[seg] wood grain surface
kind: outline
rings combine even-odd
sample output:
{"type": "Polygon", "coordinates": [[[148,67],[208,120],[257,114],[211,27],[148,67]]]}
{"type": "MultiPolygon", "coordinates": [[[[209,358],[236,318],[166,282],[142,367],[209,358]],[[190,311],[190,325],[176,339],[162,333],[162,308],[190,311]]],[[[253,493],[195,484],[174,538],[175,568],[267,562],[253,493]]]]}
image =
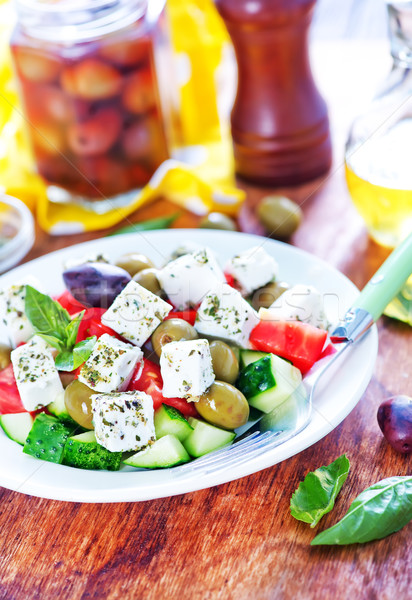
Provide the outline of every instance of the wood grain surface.
{"type": "MultiPolygon", "coordinates": [[[[379,354],[373,378],[358,405],[339,427],[307,450],[271,468],[231,483],[185,495],[142,503],[98,504],[65,503],[30,497],[4,489],[0,491],[0,600],[63,599],[132,599],[143,600],[184,599],[197,600],[358,599],[401,600],[410,597],[411,583],[410,542],[412,525],[381,541],[345,547],[309,547],[315,533],[335,523],[347,510],[354,497],[371,484],[386,477],[411,474],[411,459],[396,453],[385,442],[377,425],[376,414],[379,403],[394,393],[412,394],[411,359],[412,343],[411,329],[400,323],[384,318],[379,320],[379,354]],[[291,517],[289,511],[290,497],[307,472],[334,460],[345,452],[351,461],[351,471],[332,512],[325,516],[315,530],[291,517]]],[[[342,165],[341,132],[334,130],[334,139],[339,141],[333,170],[327,178],[287,192],[303,205],[305,220],[291,242],[323,258],[344,272],[359,286],[363,286],[389,252],[369,240],[362,223],[352,207],[345,186],[342,165]]],[[[52,238],[38,231],[36,244],[28,259],[93,236],[82,236],[52,238]]],[[[238,221],[243,230],[258,231],[253,215],[253,205],[269,191],[247,187],[248,202],[238,221]]],[[[135,220],[176,211],[174,207],[164,199],[134,215],[135,220]]],[[[175,226],[196,226],[197,219],[184,213],[175,226]]],[[[349,117],[342,108],[342,119],[349,117]]],[[[333,402],[333,386],[329,393],[333,402]]]]}

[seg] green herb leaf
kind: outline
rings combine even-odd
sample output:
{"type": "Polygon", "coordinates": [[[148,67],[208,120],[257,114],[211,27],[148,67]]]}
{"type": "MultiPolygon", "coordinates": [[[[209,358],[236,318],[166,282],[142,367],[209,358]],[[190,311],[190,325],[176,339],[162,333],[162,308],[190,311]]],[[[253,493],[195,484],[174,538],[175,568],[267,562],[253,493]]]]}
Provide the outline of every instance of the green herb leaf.
{"type": "Polygon", "coordinates": [[[66,328],[66,344],[69,349],[74,346],[76,342],[77,335],[80,324],[85,312],[84,310],[76,316],[69,324],[66,328]]]}
{"type": "Polygon", "coordinates": [[[396,296],[386,308],[384,314],[389,317],[405,322],[412,326],[412,275],[397,296],[396,296]]]}
{"type": "Polygon", "coordinates": [[[290,507],[292,516],[297,519],[311,524],[312,528],[316,526],[322,516],[331,511],[334,505],[335,500],[340,490],[348,475],[350,467],[349,461],[344,454],[327,466],[323,466],[316,470],[307,474],[303,482],[300,483],[298,488],[291,497],[290,507]]]}
{"type": "Polygon", "coordinates": [[[69,350],[64,350],[57,355],[55,359],[55,363],[56,367],[59,371],[65,371],[70,372],[76,369],[74,359],[73,352],[69,350]]]}
{"type": "Polygon", "coordinates": [[[382,480],[365,490],[354,500],[345,516],[333,526],[317,535],[310,545],[341,545],[357,543],[363,543],[383,538],[401,529],[412,519],[412,476],[404,476],[402,477],[393,477],[382,480]]]}
{"type": "Polygon", "coordinates": [[[64,343],[60,340],[54,336],[40,333],[35,334],[39,337],[40,337],[50,345],[60,351],[64,350],[64,343]]]}
{"type": "Polygon", "coordinates": [[[75,369],[83,363],[88,359],[92,351],[98,337],[94,336],[86,339],[80,342],[74,346],[73,350],[73,354],[75,369]]]}
{"type": "Polygon", "coordinates": [[[96,336],[92,336],[82,341],[75,345],[72,350],[64,350],[57,355],[55,362],[57,369],[61,371],[66,371],[70,372],[76,369],[88,359],[97,340],[96,336]]]}
{"type": "Polygon", "coordinates": [[[151,219],[125,227],[119,229],[107,235],[111,236],[123,234],[132,233],[151,230],[161,229],[165,229],[171,226],[175,220],[179,217],[181,213],[176,213],[166,217],[162,217],[151,219]]]}
{"type": "Polygon", "coordinates": [[[68,312],[61,307],[59,303],[54,301],[50,296],[43,294],[31,286],[26,285],[25,306],[25,313],[37,333],[48,335],[59,339],[60,341],[65,342],[66,336],[65,332],[67,326],[71,320],[68,312]]]}

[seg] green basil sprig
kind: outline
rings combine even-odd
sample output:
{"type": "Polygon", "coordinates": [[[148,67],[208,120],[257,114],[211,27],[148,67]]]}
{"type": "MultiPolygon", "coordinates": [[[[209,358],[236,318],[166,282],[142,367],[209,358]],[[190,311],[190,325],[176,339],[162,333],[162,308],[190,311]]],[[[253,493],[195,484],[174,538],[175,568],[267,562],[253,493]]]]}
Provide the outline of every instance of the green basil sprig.
{"type": "Polygon", "coordinates": [[[84,315],[85,310],[72,319],[67,311],[57,302],[47,295],[43,294],[31,286],[26,285],[25,306],[25,313],[36,333],[60,352],[55,359],[56,367],[62,371],[72,371],[79,367],[90,355],[96,340],[95,336],[89,338],[76,344],[76,339],[80,323],[84,315]]]}
{"type": "Polygon", "coordinates": [[[140,232],[145,231],[169,228],[173,223],[180,215],[182,213],[175,213],[172,215],[164,217],[160,217],[151,219],[130,225],[111,232],[108,236],[120,235],[121,234],[140,232]]]}
{"type": "Polygon", "coordinates": [[[363,543],[383,538],[401,529],[412,519],[412,476],[400,476],[383,479],[365,490],[354,500],[345,516],[335,525],[319,534],[312,540],[311,545],[343,545],[357,543],[363,543]]]}
{"type": "Polygon", "coordinates": [[[308,473],[292,496],[290,504],[291,513],[294,518],[309,523],[312,528],[316,526],[322,516],[332,510],[337,496],[348,475],[350,467],[349,461],[345,455],[342,455],[329,465],[320,467],[313,472],[308,473]]]}

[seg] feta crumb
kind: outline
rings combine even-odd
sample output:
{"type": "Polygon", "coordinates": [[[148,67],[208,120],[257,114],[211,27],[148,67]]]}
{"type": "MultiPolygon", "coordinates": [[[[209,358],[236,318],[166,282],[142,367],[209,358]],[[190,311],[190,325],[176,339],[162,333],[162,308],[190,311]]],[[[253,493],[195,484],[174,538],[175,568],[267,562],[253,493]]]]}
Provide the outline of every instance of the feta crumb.
{"type": "Polygon", "coordinates": [[[11,352],[11,360],[18,390],[24,407],[28,411],[34,411],[46,406],[56,399],[64,390],[54,360],[53,356],[45,341],[35,335],[28,343],[20,346],[11,352]]]}
{"type": "Polygon", "coordinates": [[[34,334],[34,330],[30,322],[25,313],[26,283],[34,287],[39,288],[39,284],[33,277],[25,281],[7,288],[0,291],[0,319],[4,327],[5,333],[11,346],[15,348],[20,344],[29,340],[34,334]]]}
{"type": "Polygon", "coordinates": [[[262,320],[293,321],[299,321],[307,323],[326,330],[328,326],[328,321],[325,315],[323,307],[323,300],[320,293],[315,287],[307,285],[297,284],[284,292],[268,309],[260,309],[258,317],[262,320]]]}
{"type": "Polygon", "coordinates": [[[117,297],[108,310],[102,315],[101,319],[102,323],[110,327],[120,335],[137,346],[142,346],[157,327],[172,309],[172,306],[134,281],[132,279],[117,297]]]}
{"type": "Polygon", "coordinates": [[[170,300],[177,309],[181,310],[192,307],[196,307],[202,300],[206,293],[220,283],[225,281],[224,275],[213,254],[208,248],[204,248],[196,252],[184,255],[177,259],[169,263],[159,271],[158,278],[163,289],[170,300]]]}
{"type": "Polygon", "coordinates": [[[89,357],[82,367],[78,377],[78,380],[94,390],[104,393],[119,391],[126,389],[135,369],[137,362],[142,360],[143,354],[141,350],[135,346],[121,341],[107,334],[103,334],[97,341],[89,357]]]}
{"type": "Polygon", "coordinates": [[[247,296],[257,289],[274,280],[278,273],[278,265],[275,259],[271,256],[260,246],[255,246],[231,258],[225,266],[225,273],[232,275],[239,287],[242,295],[247,296]]]}
{"type": "Polygon", "coordinates": [[[194,401],[198,399],[197,397],[205,393],[215,380],[215,376],[213,372],[212,360],[208,341],[204,339],[196,340],[171,342],[163,346],[160,361],[161,372],[163,380],[163,396],[167,398],[178,397],[194,401]]]}
{"type": "Polygon", "coordinates": [[[100,394],[91,396],[94,428],[97,442],[111,452],[139,451],[155,441],[153,400],[148,394],[138,391],[131,391],[114,394],[100,394]]]}
{"type": "Polygon", "coordinates": [[[195,325],[196,330],[202,335],[218,338],[235,344],[244,347],[248,347],[250,334],[253,329],[259,322],[257,314],[249,304],[237,290],[226,284],[222,284],[217,288],[209,292],[201,303],[197,313],[195,325]]]}

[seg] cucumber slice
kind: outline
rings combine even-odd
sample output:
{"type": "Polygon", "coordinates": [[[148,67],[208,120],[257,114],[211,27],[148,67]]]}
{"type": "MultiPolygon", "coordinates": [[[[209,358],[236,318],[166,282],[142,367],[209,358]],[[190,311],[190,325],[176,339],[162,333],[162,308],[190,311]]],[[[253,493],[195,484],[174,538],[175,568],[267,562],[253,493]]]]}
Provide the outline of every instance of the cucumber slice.
{"type": "Polygon", "coordinates": [[[10,414],[0,415],[0,424],[3,430],[8,437],[19,444],[24,445],[33,424],[34,420],[30,413],[23,412],[23,413],[10,414]]]}
{"type": "Polygon", "coordinates": [[[69,436],[73,434],[75,427],[67,425],[61,422],[55,417],[44,413],[39,413],[35,419],[32,427],[29,433],[25,444],[23,448],[23,452],[34,457],[51,462],[61,464],[63,457],[63,453],[65,444],[69,436]]]}
{"type": "Polygon", "coordinates": [[[190,458],[186,450],[178,438],[173,435],[168,434],[154,442],[149,448],[142,450],[122,462],[127,465],[139,468],[165,468],[174,466],[184,462],[188,462],[190,458]]]}
{"type": "Polygon", "coordinates": [[[237,387],[245,396],[251,406],[260,410],[265,413],[269,413],[291,396],[292,394],[300,384],[302,380],[301,372],[295,367],[288,362],[273,354],[269,354],[251,363],[242,370],[237,381],[237,387]]]}
{"type": "Polygon", "coordinates": [[[244,369],[248,365],[253,362],[255,362],[261,358],[263,358],[269,354],[264,352],[254,350],[244,349],[240,349],[239,356],[239,366],[240,370],[244,369]]]}
{"type": "Polygon", "coordinates": [[[56,399],[47,406],[47,410],[53,415],[60,419],[60,420],[65,421],[74,422],[67,411],[64,400],[64,392],[59,395],[56,399]]]}
{"type": "Polygon", "coordinates": [[[193,427],[193,431],[189,435],[183,442],[183,444],[189,454],[194,457],[199,457],[231,443],[235,437],[235,433],[231,431],[227,431],[210,424],[191,417],[189,420],[189,424],[193,427]]]}
{"type": "Polygon", "coordinates": [[[174,435],[180,441],[185,439],[193,429],[189,424],[180,411],[173,407],[163,404],[157,409],[154,415],[154,421],[156,440],[169,434],[174,435]]]}
{"type": "Polygon", "coordinates": [[[76,468],[95,470],[102,470],[117,471],[120,466],[122,456],[122,452],[111,452],[97,443],[94,431],[88,431],[77,435],[70,437],[65,444],[63,458],[63,464],[76,468]]]}

